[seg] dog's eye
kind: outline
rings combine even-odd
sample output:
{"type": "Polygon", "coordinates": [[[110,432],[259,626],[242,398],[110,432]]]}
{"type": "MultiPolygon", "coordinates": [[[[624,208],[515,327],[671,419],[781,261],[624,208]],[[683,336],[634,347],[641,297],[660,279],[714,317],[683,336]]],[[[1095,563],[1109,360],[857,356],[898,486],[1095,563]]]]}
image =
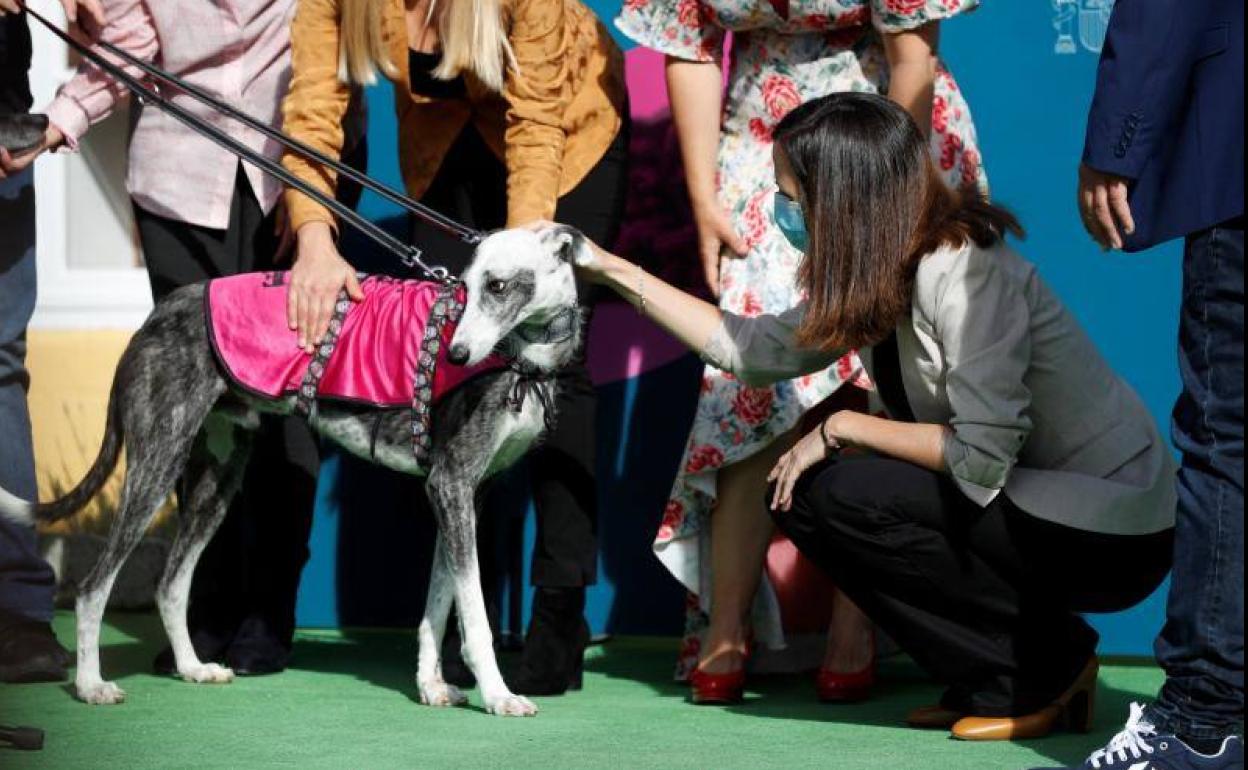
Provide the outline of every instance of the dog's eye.
{"type": "Polygon", "coordinates": [[[486,288],[489,293],[496,295],[502,295],[506,293],[508,289],[508,282],[500,279],[495,279],[488,282],[487,281],[486,288]]]}

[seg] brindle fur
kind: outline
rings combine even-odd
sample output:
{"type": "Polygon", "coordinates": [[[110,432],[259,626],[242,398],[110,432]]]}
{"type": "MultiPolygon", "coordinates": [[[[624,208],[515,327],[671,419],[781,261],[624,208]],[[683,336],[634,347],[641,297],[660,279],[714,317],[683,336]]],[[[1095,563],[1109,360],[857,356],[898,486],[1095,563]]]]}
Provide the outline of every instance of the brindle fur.
{"type": "MultiPolygon", "coordinates": [[[[56,521],[77,512],[99,491],[115,466],[123,443],[128,459],[120,506],[103,555],[80,587],[77,603],[78,642],[77,695],[90,704],[109,704],[124,701],[124,691],[100,675],[98,643],[105,604],[116,575],[181,475],[185,480],[177,534],[157,594],[158,609],[173,648],[179,676],[192,682],[229,682],[234,674],[223,666],[198,660],[185,624],[190,584],[197,560],[224,517],[246,467],[252,435],[262,413],[292,414],[295,399],[263,400],[238,390],[226,376],[211,348],[204,311],[205,284],[181,288],[162,301],[132,339],[116,369],[103,444],[95,464],[76,488],[59,501],[27,504],[0,489],[0,513],[24,520],[56,521]]],[[[547,418],[543,404],[554,404],[554,397],[525,399],[519,413],[507,402],[520,373],[505,369],[475,378],[444,397],[433,410],[433,444],[425,486],[440,530],[425,613],[419,628],[420,650],[418,682],[422,702],[435,706],[461,705],[467,699],[443,680],[438,656],[452,599],[460,609],[465,659],[479,681],[487,710],[497,715],[535,715],[535,705],[507,689],[496,664],[479,579],[476,550],[474,495],[481,483],[516,460],[537,440],[547,418]]],[[[404,473],[422,475],[412,453],[410,411],[402,409],[377,410],[321,400],[309,422],[315,431],[360,457],[404,473]]],[[[560,227],[532,241],[557,254],[557,265],[532,257],[560,279],[570,277],[573,254],[584,246],[578,234],[560,227]]],[[[563,366],[580,347],[582,331],[578,323],[571,339],[543,347],[541,360],[563,366]]],[[[506,314],[505,330],[526,319],[514,300],[495,310],[506,314]]],[[[508,336],[497,342],[524,358],[523,342],[508,336]]],[[[526,304],[534,298],[533,286],[521,286],[517,294],[526,304]]],[[[536,386],[554,388],[553,377],[536,386]]],[[[529,271],[529,280],[545,280],[529,271]]]]}

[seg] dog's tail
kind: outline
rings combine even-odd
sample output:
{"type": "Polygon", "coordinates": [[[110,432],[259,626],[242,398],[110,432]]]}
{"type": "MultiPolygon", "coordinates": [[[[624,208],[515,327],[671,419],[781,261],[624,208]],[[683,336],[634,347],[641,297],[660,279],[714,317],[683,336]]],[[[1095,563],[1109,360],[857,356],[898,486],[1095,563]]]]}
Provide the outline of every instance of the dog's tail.
{"type": "Polygon", "coordinates": [[[107,481],[117,464],[123,442],[123,430],[115,399],[110,399],[104,438],[97,458],[85,477],[69,493],[57,500],[42,503],[24,500],[0,487],[0,517],[29,526],[37,522],[54,522],[68,517],[79,511],[94,497],[107,481]]]}

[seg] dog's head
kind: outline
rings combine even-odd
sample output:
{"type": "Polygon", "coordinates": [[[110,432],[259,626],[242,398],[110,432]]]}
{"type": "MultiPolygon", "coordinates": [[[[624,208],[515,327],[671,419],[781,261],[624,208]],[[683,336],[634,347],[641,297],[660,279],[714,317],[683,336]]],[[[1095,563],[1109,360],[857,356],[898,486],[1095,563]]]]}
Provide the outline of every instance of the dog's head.
{"type": "Polygon", "coordinates": [[[552,370],[563,364],[579,344],[582,325],[574,267],[578,260],[592,259],[592,251],[583,235],[571,227],[553,225],[539,230],[515,229],[496,232],[481,242],[463,279],[467,290],[467,305],[451,343],[448,359],[456,365],[476,365],[500,347],[541,369],[552,370]]]}

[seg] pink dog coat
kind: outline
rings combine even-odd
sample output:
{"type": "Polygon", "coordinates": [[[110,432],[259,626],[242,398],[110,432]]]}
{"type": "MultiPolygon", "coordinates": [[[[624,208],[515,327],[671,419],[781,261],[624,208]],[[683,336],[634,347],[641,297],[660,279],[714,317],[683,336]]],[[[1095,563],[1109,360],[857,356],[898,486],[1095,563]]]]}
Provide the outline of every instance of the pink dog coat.
{"type": "Polygon", "coordinates": [[[433,404],[472,376],[507,366],[497,355],[474,367],[456,366],[445,358],[465,303],[464,287],[370,275],[360,283],[365,299],[356,303],[342,296],[338,301],[328,334],[314,355],[297,346],[296,334],[287,324],[287,272],[244,274],[210,281],[206,295],[206,313],[211,342],[225,373],[239,387],[266,400],[296,395],[296,410],[308,415],[315,399],[341,400],[384,408],[413,406],[413,437],[418,457],[429,451],[429,421],[433,404]]]}

